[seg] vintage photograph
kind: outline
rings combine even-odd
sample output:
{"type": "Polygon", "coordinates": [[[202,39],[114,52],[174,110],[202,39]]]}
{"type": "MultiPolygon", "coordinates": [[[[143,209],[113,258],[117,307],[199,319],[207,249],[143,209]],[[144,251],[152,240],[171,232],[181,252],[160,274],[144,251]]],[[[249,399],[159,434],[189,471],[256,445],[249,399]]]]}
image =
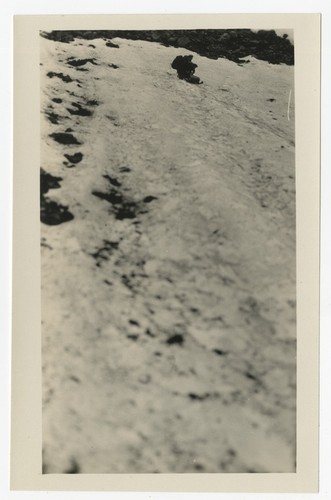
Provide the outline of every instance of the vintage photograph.
{"type": "Polygon", "coordinates": [[[40,195],[42,394],[42,474],[257,473],[296,473],[296,219],[294,30],[248,29],[131,30],[40,30],[40,195]]]}

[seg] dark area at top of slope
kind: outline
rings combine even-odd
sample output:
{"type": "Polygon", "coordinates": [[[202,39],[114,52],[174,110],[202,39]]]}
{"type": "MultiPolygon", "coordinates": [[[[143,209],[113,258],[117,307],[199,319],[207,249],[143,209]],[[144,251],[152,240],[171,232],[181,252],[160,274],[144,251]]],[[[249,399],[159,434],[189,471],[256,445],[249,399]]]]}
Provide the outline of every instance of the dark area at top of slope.
{"type": "Polygon", "coordinates": [[[238,63],[242,57],[251,55],[258,59],[272,63],[294,65],[294,46],[286,35],[278,36],[274,30],[261,30],[254,32],[249,29],[201,29],[197,30],[128,30],[79,30],[42,32],[41,35],[48,39],[68,43],[77,38],[89,39],[104,38],[109,39],[117,37],[121,38],[157,42],[167,46],[181,47],[197,53],[202,56],[214,59],[225,58],[238,63]]]}

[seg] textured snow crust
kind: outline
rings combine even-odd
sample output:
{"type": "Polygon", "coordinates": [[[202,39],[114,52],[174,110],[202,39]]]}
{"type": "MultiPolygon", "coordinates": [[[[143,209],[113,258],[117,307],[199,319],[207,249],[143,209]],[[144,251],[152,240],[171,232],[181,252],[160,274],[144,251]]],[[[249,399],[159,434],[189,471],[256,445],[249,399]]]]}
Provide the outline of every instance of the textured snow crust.
{"type": "Polygon", "coordinates": [[[58,179],[59,187],[50,187],[44,200],[66,208],[74,218],[58,225],[41,224],[42,282],[43,435],[43,465],[45,473],[291,472],[295,470],[295,407],[296,389],[294,98],[294,67],[254,60],[241,66],[224,59],[212,60],[193,54],[202,85],[191,85],[179,79],[169,65],[175,56],[189,51],[142,41],[112,40],[119,48],[106,46],[105,40],[76,40],[68,44],[41,39],[41,154],[43,171],[58,179]],[[72,134],[78,144],[60,143],[51,134],[72,134]],[[90,60],[78,66],[72,62],[90,60]]]}

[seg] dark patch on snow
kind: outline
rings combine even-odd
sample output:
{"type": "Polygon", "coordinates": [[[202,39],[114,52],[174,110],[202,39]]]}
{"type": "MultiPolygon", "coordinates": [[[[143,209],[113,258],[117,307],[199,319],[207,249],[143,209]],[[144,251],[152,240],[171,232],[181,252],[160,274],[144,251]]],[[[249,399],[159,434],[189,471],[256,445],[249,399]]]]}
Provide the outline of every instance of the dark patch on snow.
{"type": "Polygon", "coordinates": [[[118,66],[115,64],[108,64],[108,66],[114,69],[118,69],[118,66]]]}
{"type": "Polygon", "coordinates": [[[220,397],[219,393],[215,392],[211,393],[203,393],[205,394],[189,393],[188,395],[191,400],[199,401],[203,401],[210,398],[218,398],[220,397]]]}
{"type": "Polygon", "coordinates": [[[73,215],[68,209],[68,207],[61,205],[54,201],[50,200],[42,194],[40,205],[40,216],[41,222],[47,225],[58,225],[71,220],[75,217],[73,215]]]}
{"type": "Polygon", "coordinates": [[[63,155],[70,161],[70,162],[76,164],[82,161],[83,157],[83,154],[79,152],[76,153],[72,155],[66,154],[63,155]]]}
{"type": "Polygon", "coordinates": [[[67,64],[74,67],[79,67],[84,65],[88,63],[89,62],[94,65],[98,65],[97,64],[94,59],[95,58],[83,59],[76,59],[72,57],[71,57],[67,59],[67,64]]]}
{"type": "Polygon", "coordinates": [[[89,100],[87,101],[87,105],[91,106],[95,106],[99,104],[99,102],[97,100],[93,99],[94,100],[89,100]]]}
{"type": "Polygon", "coordinates": [[[47,193],[50,189],[56,189],[61,187],[60,182],[58,182],[63,180],[62,177],[56,177],[51,175],[41,168],[40,173],[40,192],[42,195],[47,193]]]}
{"type": "Polygon", "coordinates": [[[69,75],[65,75],[62,73],[49,72],[48,74],[47,72],[47,76],[50,78],[56,77],[61,79],[63,81],[67,83],[75,81],[79,81],[77,80],[73,80],[69,75]]]}
{"type": "Polygon", "coordinates": [[[61,103],[64,101],[60,98],[53,98],[52,101],[56,103],[61,103]]]}
{"type": "Polygon", "coordinates": [[[124,285],[131,291],[135,290],[134,289],[134,287],[130,279],[127,275],[123,274],[121,277],[121,280],[124,285]]]}
{"type": "Polygon", "coordinates": [[[127,338],[132,340],[134,341],[138,340],[139,336],[140,335],[134,334],[129,334],[128,333],[127,338]]]}
{"type": "Polygon", "coordinates": [[[195,400],[202,401],[209,397],[209,394],[207,393],[203,395],[199,395],[195,393],[189,393],[188,395],[191,400],[195,400]]]}
{"type": "Polygon", "coordinates": [[[53,124],[59,124],[59,120],[61,120],[61,117],[56,113],[52,111],[46,111],[45,113],[49,121],[53,124]]]}
{"type": "Polygon", "coordinates": [[[74,144],[77,145],[82,144],[70,133],[53,133],[49,135],[57,142],[61,144],[70,145],[74,144]]]}
{"type": "Polygon", "coordinates": [[[148,196],[146,196],[143,200],[144,203],[149,203],[153,201],[153,200],[157,200],[158,198],[154,196],[150,195],[148,196]]]}
{"type": "Polygon", "coordinates": [[[227,352],[220,349],[216,349],[218,348],[214,349],[213,348],[213,352],[220,356],[223,356],[227,354],[227,352]]]}
{"type": "Polygon", "coordinates": [[[153,338],[156,336],[154,333],[153,334],[149,328],[148,327],[145,331],[145,334],[153,338]]]}
{"type": "Polygon", "coordinates": [[[194,307],[192,307],[191,306],[190,311],[194,313],[198,313],[199,311],[200,310],[194,307]]]}
{"type": "Polygon", "coordinates": [[[52,245],[51,247],[47,242],[46,238],[42,237],[41,240],[41,244],[40,242],[41,247],[47,248],[51,250],[52,249],[52,245]]]}
{"type": "Polygon", "coordinates": [[[110,41],[109,40],[106,44],[107,47],[115,48],[119,48],[119,45],[116,44],[110,41]]]}
{"type": "Polygon", "coordinates": [[[245,375],[248,379],[258,382],[258,378],[257,380],[256,376],[249,372],[246,372],[245,375]]]}
{"type": "Polygon", "coordinates": [[[113,186],[120,187],[121,185],[121,184],[118,180],[117,178],[109,176],[110,175],[108,175],[106,174],[102,176],[109,181],[109,183],[113,185],[113,186]]]}
{"type": "Polygon", "coordinates": [[[105,115],[107,119],[108,119],[112,122],[114,126],[119,126],[119,123],[117,121],[117,117],[112,115],[105,115]]]}
{"type": "Polygon", "coordinates": [[[104,261],[108,261],[110,256],[113,254],[114,250],[118,250],[119,242],[115,241],[105,240],[103,240],[103,246],[93,253],[92,256],[96,261],[96,263],[97,267],[101,267],[101,263],[104,261]]]}
{"type": "Polygon", "coordinates": [[[182,345],[184,341],[184,339],[183,335],[179,334],[175,334],[167,339],[166,343],[170,345],[177,344],[182,345]]]}
{"type": "Polygon", "coordinates": [[[67,109],[71,115],[87,116],[91,116],[92,114],[92,112],[86,108],[83,107],[80,103],[74,102],[73,101],[72,106],[76,109],[68,108],[67,109]]]}
{"type": "Polygon", "coordinates": [[[135,202],[129,200],[124,197],[123,194],[114,189],[110,189],[107,193],[97,191],[93,191],[92,194],[108,202],[112,205],[115,216],[115,218],[119,220],[130,219],[134,219],[137,215],[139,211],[139,205],[135,202]]]}
{"type": "Polygon", "coordinates": [[[105,200],[113,205],[118,205],[122,203],[123,201],[123,196],[115,190],[111,190],[110,192],[106,193],[95,191],[92,192],[93,195],[98,197],[101,199],[105,200]]]}

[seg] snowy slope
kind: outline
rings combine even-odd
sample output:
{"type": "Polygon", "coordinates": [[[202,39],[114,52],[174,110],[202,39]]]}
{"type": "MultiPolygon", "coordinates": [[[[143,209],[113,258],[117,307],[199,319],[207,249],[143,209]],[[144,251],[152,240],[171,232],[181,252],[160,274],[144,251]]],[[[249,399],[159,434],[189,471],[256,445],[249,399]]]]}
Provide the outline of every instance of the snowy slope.
{"type": "Polygon", "coordinates": [[[253,59],[241,66],[224,59],[213,60],[193,55],[203,85],[191,85],[179,79],[169,65],[176,55],[190,52],[149,42],[114,39],[119,48],[106,46],[105,40],[77,40],[68,44],[41,39],[42,170],[59,179],[44,196],[68,209],[74,218],[58,225],[42,224],[43,439],[45,472],[289,472],[295,469],[295,220],[293,67],[272,65],[253,59]],[[79,144],[64,144],[55,140],[54,132],[72,134],[79,144]]]}

